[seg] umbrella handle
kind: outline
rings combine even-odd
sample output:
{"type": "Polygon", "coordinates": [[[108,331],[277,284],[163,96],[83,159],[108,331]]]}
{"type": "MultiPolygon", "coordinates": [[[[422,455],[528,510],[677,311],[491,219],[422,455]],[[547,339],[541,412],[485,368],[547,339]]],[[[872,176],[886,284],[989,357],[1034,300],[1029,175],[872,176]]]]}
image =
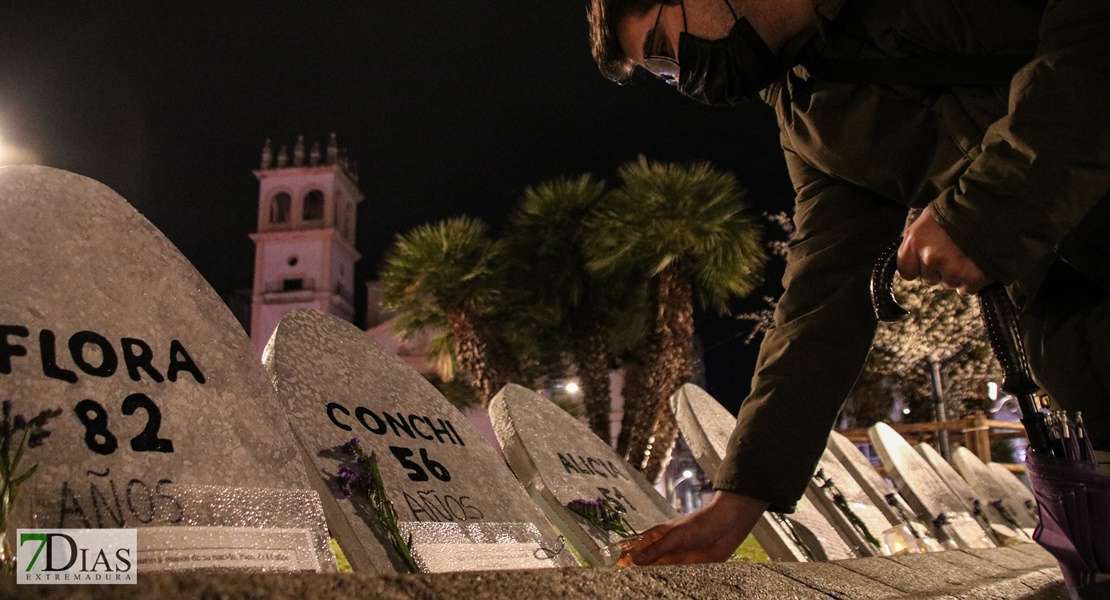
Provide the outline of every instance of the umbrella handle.
{"type": "MultiPolygon", "coordinates": [[[[1017,398],[1032,449],[1039,452],[1049,447],[1044,415],[1039,409],[1033,395],[1038,389],[1030,370],[1018,327],[1018,323],[1014,307],[1002,285],[995,283],[984,287],[977,295],[983,320],[992,349],[1004,372],[1003,390],[1017,398]]],[[[900,238],[882,253],[873,268],[871,279],[871,300],[876,317],[882,322],[894,322],[906,318],[909,313],[898,304],[893,294],[893,281],[897,268],[897,252],[901,242],[900,238]]]]}

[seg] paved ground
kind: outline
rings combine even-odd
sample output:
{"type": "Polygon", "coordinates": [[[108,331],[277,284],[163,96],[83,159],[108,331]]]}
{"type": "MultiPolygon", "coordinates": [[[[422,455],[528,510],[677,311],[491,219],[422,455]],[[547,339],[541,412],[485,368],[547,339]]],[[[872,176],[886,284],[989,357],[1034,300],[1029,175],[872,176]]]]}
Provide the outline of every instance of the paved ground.
{"type": "Polygon", "coordinates": [[[673,567],[552,569],[524,571],[373,576],[345,574],[240,574],[226,573],[140,574],[137,586],[16,585],[10,581],[0,582],[0,598],[16,600],[47,599],[100,600],[237,600],[242,599],[305,600],[384,600],[483,599],[540,600],[549,598],[694,599],[840,600],[935,599],[1067,599],[1067,594],[1054,560],[1036,545],[1028,544],[1012,548],[954,551],[933,554],[814,563],[776,563],[765,565],[738,563],[673,567]]]}

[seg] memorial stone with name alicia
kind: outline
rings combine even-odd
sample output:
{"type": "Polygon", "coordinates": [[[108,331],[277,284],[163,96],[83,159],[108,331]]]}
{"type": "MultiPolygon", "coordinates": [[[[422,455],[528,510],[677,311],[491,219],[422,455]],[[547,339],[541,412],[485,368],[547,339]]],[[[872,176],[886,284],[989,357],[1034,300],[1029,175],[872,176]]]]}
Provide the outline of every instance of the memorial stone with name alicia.
{"type": "Polygon", "coordinates": [[[375,454],[385,492],[395,507],[401,539],[412,539],[413,557],[421,570],[431,572],[569,566],[578,564],[569,552],[552,553],[560,544],[557,533],[492,447],[431,383],[356,327],[335,316],[301,309],[287,314],[276,329],[262,357],[297,437],[309,460],[336,537],[355,569],[391,567],[381,559],[388,552],[389,560],[398,571],[406,568],[380,524],[376,513],[357,497],[349,499],[340,493],[339,470],[354,464],[342,447],[356,437],[367,454],[375,454]]]}
{"type": "MultiPolygon", "coordinates": [[[[765,512],[753,530],[753,535],[772,560],[797,561],[828,560],[850,558],[858,556],[842,538],[824,514],[813,504],[814,490],[812,485],[798,502],[795,513],[788,515],[765,512]]],[[[680,428],[701,468],[709,474],[715,473],[725,454],[729,437],[735,425],[735,418],[709,394],[696,385],[686,383],[672,396],[671,401],[680,428]]]]}
{"type": "Polygon", "coordinates": [[[220,298],[172,244],[121,197],[97,181],[47,167],[21,166],[0,168],[0,228],[4,242],[0,262],[0,398],[12,401],[18,414],[59,407],[63,413],[50,425],[55,433],[26,459],[39,465],[10,521],[19,528],[139,528],[139,570],[227,567],[278,570],[335,570],[318,495],[312,491],[288,426],[247,336],[220,298]]]}
{"type": "Polygon", "coordinates": [[[869,436],[885,467],[902,495],[923,521],[932,523],[939,540],[951,539],[961,548],[994,547],[994,543],[988,538],[988,534],[973,517],[964,502],[954,493],[929,464],[899,433],[884,423],[877,423],[869,431],[869,436]]]}
{"type": "Polygon", "coordinates": [[[1023,503],[1023,499],[1010,493],[1010,488],[998,481],[995,474],[980,458],[965,447],[960,446],[952,454],[953,466],[981,499],[999,512],[1003,519],[1002,523],[1017,528],[1027,529],[1030,536],[1038,521],[1023,503]]]}
{"type": "Polygon", "coordinates": [[[623,518],[631,530],[623,534],[637,533],[678,516],[676,512],[649,482],[584,425],[551,401],[524,387],[510,384],[497,394],[490,405],[490,415],[498,440],[513,471],[532,497],[540,504],[579,554],[590,564],[601,565],[610,564],[617,552],[606,552],[607,548],[619,542],[622,535],[599,526],[572,511],[567,504],[600,501],[624,513],[623,518]]]}

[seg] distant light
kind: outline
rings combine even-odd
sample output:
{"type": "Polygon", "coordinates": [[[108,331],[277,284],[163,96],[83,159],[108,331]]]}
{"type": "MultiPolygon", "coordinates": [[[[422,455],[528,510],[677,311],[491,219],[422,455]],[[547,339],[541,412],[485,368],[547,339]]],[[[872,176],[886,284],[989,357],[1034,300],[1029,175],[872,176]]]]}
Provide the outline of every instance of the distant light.
{"type": "Polygon", "coordinates": [[[907,407],[907,408],[902,409],[902,414],[907,415],[911,413],[911,409],[907,407]]]}
{"type": "Polygon", "coordinates": [[[689,478],[693,476],[694,474],[692,470],[688,469],[687,469],[683,471],[682,472],[682,477],[685,478],[689,478]]]}
{"type": "Polygon", "coordinates": [[[23,148],[5,143],[3,133],[0,131],[0,166],[16,164],[36,164],[41,161],[35,154],[23,148]]]}
{"type": "Polygon", "coordinates": [[[578,393],[579,389],[578,383],[570,382],[565,385],[566,391],[571,394],[578,393]]]}
{"type": "Polygon", "coordinates": [[[999,387],[997,383],[992,381],[987,383],[987,392],[988,398],[992,401],[998,400],[999,387]]]}

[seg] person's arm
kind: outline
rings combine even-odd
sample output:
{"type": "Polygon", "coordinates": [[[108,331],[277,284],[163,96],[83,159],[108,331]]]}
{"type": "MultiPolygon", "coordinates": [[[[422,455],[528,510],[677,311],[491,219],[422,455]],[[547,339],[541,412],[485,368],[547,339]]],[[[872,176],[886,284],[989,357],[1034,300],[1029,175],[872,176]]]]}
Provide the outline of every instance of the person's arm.
{"type": "MultiPolygon", "coordinates": [[[[1042,19],[1039,45],[1034,59],[1016,75],[1011,86],[1008,114],[989,128],[981,145],[981,150],[959,182],[933,202],[929,212],[952,240],[989,278],[1010,285],[1011,296],[1020,307],[1031,300],[1061,241],[1110,190],[1110,38],[1110,2],[1086,0],[1050,0],[1042,19]]],[[[922,243],[914,252],[918,261],[927,251],[944,252],[944,247],[922,243]]]]}
{"type": "Polygon", "coordinates": [[[907,209],[862,189],[819,173],[788,152],[787,161],[797,192],[794,220],[797,230],[789,248],[783,293],[776,308],[774,323],[762,342],[751,394],[742,405],[728,451],[713,481],[718,494],[708,507],[646,531],[645,536],[653,544],[632,557],[635,564],[662,564],[726,560],[747,536],[765,508],[791,513],[815,470],[834,420],[860,371],[871,344],[876,324],[869,298],[869,279],[871,267],[884,248],[899,237],[907,209]]]}
{"type": "Polygon", "coordinates": [[[871,346],[877,322],[869,298],[871,268],[883,250],[899,237],[908,211],[905,207],[854,185],[826,176],[788,152],[787,161],[797,192],[794,218],[796,232],[790,243],[783,282],[785,290],[776,307],[773,324],[761,344],[750,395],[743,401],[724,461],[714,478],[714,488],[768,501],[772,510],[791,512],[813,474],[839,410],[858,377],[871,346]]]}

